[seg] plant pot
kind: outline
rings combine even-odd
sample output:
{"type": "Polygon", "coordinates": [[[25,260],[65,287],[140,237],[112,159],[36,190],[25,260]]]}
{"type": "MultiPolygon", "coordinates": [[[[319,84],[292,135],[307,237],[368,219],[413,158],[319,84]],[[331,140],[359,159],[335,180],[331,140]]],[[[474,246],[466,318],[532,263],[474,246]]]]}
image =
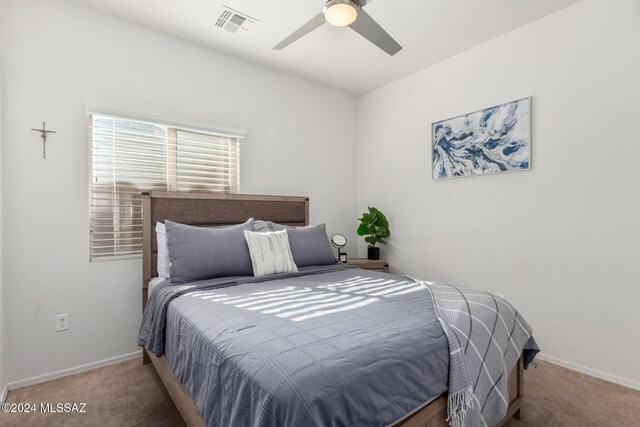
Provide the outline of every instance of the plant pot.
{"type": "Polygon", "coordinates": [[[379,247],[375,247],[369,246],[368,249],[368,259],[371,260],[378,260],[380,257],[380,249],[379,247]]]}

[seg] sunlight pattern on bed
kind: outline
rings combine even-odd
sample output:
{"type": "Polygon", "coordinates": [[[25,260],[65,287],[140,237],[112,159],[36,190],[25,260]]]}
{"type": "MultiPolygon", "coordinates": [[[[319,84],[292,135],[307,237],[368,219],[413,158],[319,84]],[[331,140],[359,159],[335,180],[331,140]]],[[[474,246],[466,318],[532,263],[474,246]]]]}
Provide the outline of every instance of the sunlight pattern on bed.
{"type": "Polygon", "coordinates": [[[207,300],[213,303],[218,303],[274,315],[281,318],[287,318],[297,322],[334,313],[356,309],[372,304],[383,298],[388,298],[415,292],[423,288],[421,284],[408,280],[384,279],[376,279],[358,276],[345,280],[313,287],[286,286],[282,288],[259,292],[255,292],[240,296],[232,296],[220,291],[212,291],[194,292],[189,296],[207,300]]]}

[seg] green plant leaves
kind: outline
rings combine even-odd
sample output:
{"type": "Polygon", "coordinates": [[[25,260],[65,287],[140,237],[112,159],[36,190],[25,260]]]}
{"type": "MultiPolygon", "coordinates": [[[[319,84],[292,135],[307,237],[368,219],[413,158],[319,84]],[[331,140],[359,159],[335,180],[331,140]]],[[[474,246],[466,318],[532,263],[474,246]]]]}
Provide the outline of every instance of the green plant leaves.
{"type": "Polygon", "coordinates": [[[363,223],[362,225],[361,223],[357,230],[357,233],[360,237],[369,233],[367,225],[363,223]]]}
{"type": "Polygon", "coordinates": [[[376,208],[374,207],[368,207],[369,212],[363,213],[361,218],[359,218],[360,223],[357,229],[357,234],[361,236],[366,236],[365,241],[374,247],[378,243],[386,244],[386,239],[391,235],[388,222],[385,215],[376,208]]]}
{"type": "Polygon", "coordinates": [[[375,234],[376,236],[381,238],[385,238],[390,236],[390,232],[388,228],[380,228],[376,230],[375,234]]]}

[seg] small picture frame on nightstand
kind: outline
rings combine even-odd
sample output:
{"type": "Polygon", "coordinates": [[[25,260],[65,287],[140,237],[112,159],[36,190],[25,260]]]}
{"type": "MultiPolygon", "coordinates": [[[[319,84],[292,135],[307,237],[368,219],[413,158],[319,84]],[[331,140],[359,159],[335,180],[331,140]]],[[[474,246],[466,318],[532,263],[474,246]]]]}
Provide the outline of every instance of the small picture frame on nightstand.
{"type": "Polygon", "coordinates": [[[340,253],[339,256],[339,261],[343,263],[346,263],[347,261],[347,253],[340,253]]]}

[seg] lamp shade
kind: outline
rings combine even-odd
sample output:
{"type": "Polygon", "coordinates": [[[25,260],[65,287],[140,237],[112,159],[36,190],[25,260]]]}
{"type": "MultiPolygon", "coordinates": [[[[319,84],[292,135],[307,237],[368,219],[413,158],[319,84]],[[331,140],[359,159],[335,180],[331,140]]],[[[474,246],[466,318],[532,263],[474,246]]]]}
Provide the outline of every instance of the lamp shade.
{"type": "Polygon", "coordinates": [[[330,25],[337,26],[348,26],[356,20],[358,15],[358,5],[352,0],[330,0],[325,3],[323,10],[323,12],[325,19],[330,25]]]}

